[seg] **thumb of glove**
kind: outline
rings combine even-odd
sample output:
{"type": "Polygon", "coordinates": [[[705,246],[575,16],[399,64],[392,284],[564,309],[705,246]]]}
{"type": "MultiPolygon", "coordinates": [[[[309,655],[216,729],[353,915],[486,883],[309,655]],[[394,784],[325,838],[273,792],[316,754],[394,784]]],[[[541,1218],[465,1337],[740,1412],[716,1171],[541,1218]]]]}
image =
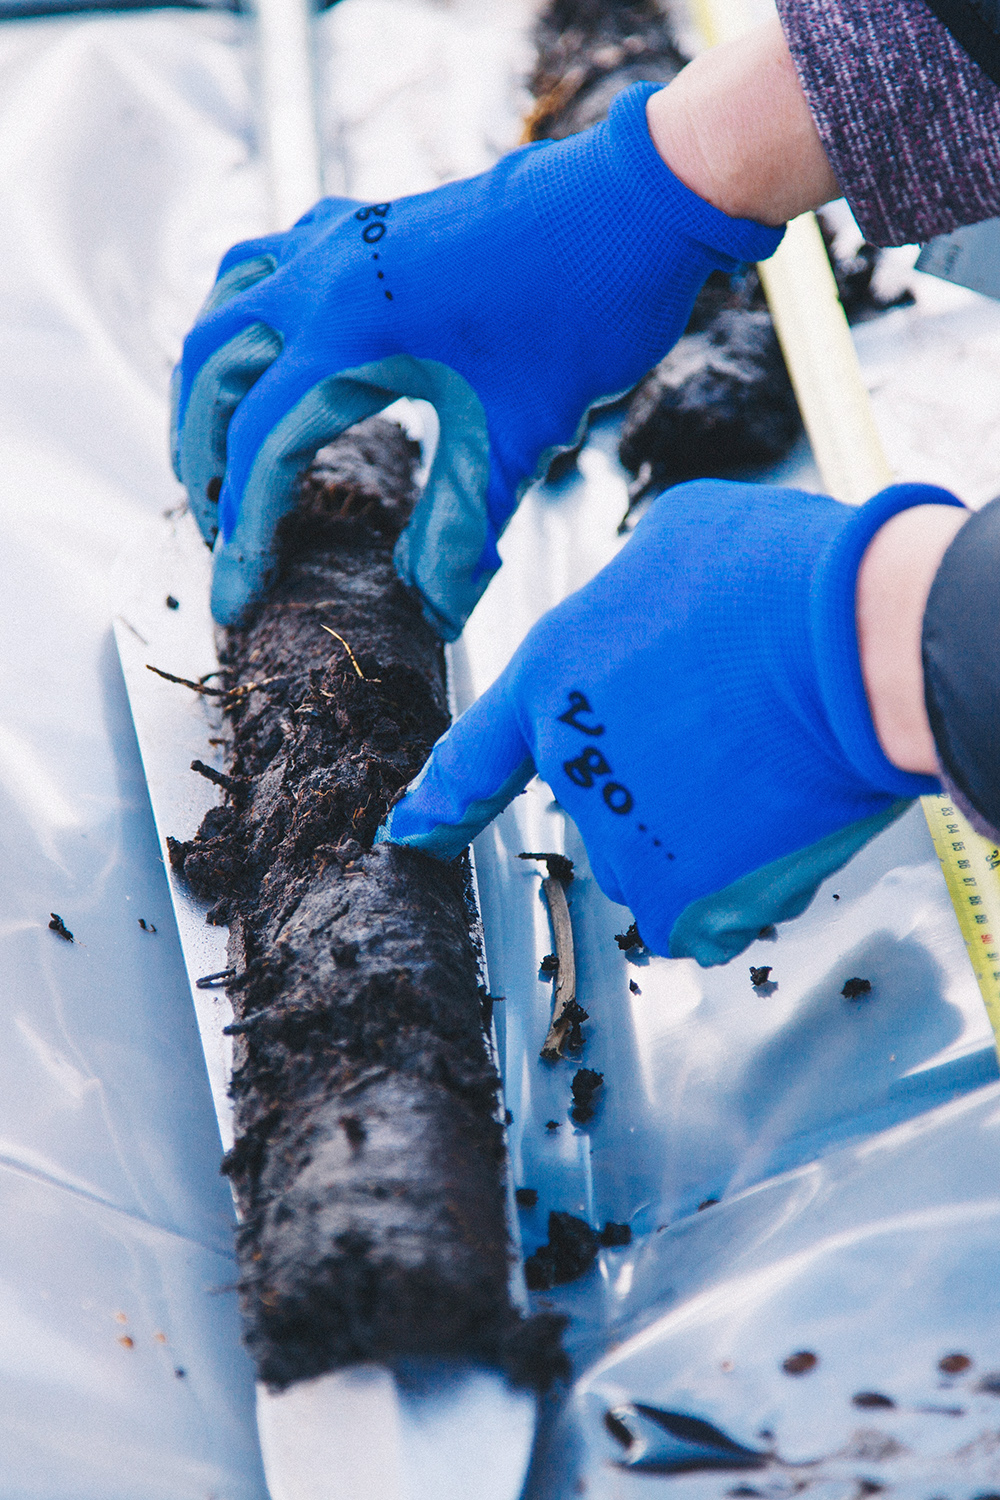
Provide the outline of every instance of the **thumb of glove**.
{"type": "Polygon", "coordinates": [[[375,840],[417,848],[445,861],[456,857],[525,787],[535,772],[535,765],[519,724],[508,670],[456,722],[435,745],[425,766],[389,815],[375,840]]]}

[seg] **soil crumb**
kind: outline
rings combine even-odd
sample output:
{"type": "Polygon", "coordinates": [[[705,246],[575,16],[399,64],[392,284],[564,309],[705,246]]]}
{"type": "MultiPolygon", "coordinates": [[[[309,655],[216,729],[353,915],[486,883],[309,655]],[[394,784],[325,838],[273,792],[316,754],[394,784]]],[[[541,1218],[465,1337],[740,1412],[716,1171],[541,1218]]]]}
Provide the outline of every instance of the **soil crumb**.
{"type": "Polygon", "coordinates": [[[793,1376],[802,1376],[816,1369],[819,1363],[819,1357],[812,1351],[803,1350],[794,1353],[786,1358],[782,1364],[782,1370],[787,1374],[793,1376]]]}
{"type": "Polygon", "coordinates": [[[537,1206],[538,1198],[538,1193],[536,1189],[528,1187],[520,1187],[515,1190],[515,1196],[517,1204],[521,1207],[530,1209],[537,1206]]]}
{"type": "Polygon", "coordinates": [[[604,1074],[588,1068],[580,1068],[574,1076],[571,1086],[573,1102],[570,1112],[572,1119],[579,1124],[585,1124],[592,1119],[596,1109],[595,1096],[604,1086],[604,1074]]]}
{"type": "Polygon", "coordinates": [[[69,930],[61,916],[53,912],[48,923],[48,928],[65,941],[72,943],[75,941],[73,933],[69,930]]]}
{"type": "Polygon", "coordinates": [[[582,1023],[589,1019],[589,1014],[577,1001],[571,1000],[563,1007],[562,1018],[569,1022],[569,1029],[566,1035],[565,1044],[565,1051],[571,1055],[576,1055],[583,1051],[585,1040],[582,1030],[582,1023]]]}
{"type": "Polygon", "coordinates": [[[544,862],[548,876],[558,880],[563,884],[567,886],[572,883],[574,876],[574,862],[566,856],[556,853],[538,853],[520,852],[517,857],[522,860],[530,860],[544,862]]]}
{"type": "Polygon", "coordinates": [[[772,966],[750,966],[751,983],[754,988],[765,985],[768,981],[772,970],[772,966]]]}
{"type": "Polygon", "coordinates": [[[584,1220],[564,1212],[554,1211],[549,1213],[548,1228],[548,1241],[525,1260],[525,1273],[528,1289],[534,1291],[549,1290],[556,1286],[576,1280],[587,1272],[595,1261],[598,1248],[598,1235],[584,1220]]]}
{"type": "Polygon", "coordinates": [[[237,1140],[224,1162],[242,1211],[237,1240],[245,1336],[262,1378],[274,1390],[358,1360],[390,1362],[412,1355],[468,1358],[506,1370],[512,1379],[541,1386],[566,1367],[557,1316],[526,1324],[509,1300],[503,1128],[497,1116],[498,1081],[485,1033],[467,861],[444,865],[416,851],[372,843],[389,806],[418,770],[448,722],[443,650],[393,568],[392,547],[412,508],[418,447],[394,424],[374,417],[323,450],[302,480],[300,505],[280,529],[281,573],[270,598],[248,629],[230,633],[223,658],[233,745],[221,787],[226,801],[208,813],[195,840],[171,845],[171,859],[197,893],[215,901],[208,920],[230,925],[228,984],[236,1016],[233,1094],[237,1140]]]}
{"type": "Polygon", "coordinates": [[[871,981],[865,978],[851,977],[845,983],[841,992],[842,996],[849,1001],[856,1001],[871,993],[872,987],[871,981]]]}
{"type": "Polygon", "coordinates": [[[631,1226],[627,1223],[618,1223],[608,1220],[599,1234],[599,1241],[602,1247],[615,1248],[629,1245],[632,1240],[632,1233],[631,1226]]]}

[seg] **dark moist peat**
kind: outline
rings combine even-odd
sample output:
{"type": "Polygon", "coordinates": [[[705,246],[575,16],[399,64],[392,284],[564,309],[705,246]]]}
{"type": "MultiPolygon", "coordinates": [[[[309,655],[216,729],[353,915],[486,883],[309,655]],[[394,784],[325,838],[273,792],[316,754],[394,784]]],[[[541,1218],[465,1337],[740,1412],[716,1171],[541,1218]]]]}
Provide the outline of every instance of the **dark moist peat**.
{"type": "Polygon", "coordinates": [[[375,417],[323,451],[303,481],[300,507],[282,526],[280,580],[252,626],[229,634],[224,660],[232,740],[223,805],[210,811],[194,841],[172,845],[171,859],[197,893],[215,901],[209,920],[230,924],[236,1143],[224,1162],[240,1207],[237,1247],[245,1337],[263,1380],[275,1390],[355,1361],[443,1355],[503,1368],[516,1383],[544,1386],[567,1368],[558,1340],[564,1319],[545,1314],[525,1322],[509,1301],[503,1131],[497,1117],[499,1083],[486,1041],[467,863],[444,865],[416,851],[371,845],[377,828],[448,722],[443,649],[392,568],[392,547],[412,508],[418,448],[394,425],[375,417]]]}

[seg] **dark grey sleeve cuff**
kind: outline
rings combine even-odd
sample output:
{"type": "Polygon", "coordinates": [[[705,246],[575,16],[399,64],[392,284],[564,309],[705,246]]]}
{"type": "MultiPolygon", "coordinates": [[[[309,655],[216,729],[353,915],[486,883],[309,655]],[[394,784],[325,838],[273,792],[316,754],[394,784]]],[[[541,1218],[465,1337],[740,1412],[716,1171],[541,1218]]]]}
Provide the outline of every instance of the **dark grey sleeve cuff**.
{"type": "Polygon", "coordinates": [[[864,234],[874,244],[886,246],[918,242],[1000,214],[1000,90],[959,45],[922,0],[777,0],[779,14],[801,84],[834,172],[864,234]]]}

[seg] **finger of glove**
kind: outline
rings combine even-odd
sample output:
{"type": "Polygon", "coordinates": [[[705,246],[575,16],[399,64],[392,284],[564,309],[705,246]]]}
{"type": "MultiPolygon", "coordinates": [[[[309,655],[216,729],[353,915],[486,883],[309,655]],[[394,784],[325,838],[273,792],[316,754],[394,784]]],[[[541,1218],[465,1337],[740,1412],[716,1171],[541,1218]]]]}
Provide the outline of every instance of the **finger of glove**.
{"type": "Polygon", "coordinates": [[[362,377],[364,368],[322,378],[322,367],[294,361],[284,353],[244,398],[232,419],[227,438],[227,468],[219,505],[221,544],[217,544],[212,593],[212,612],[218,624],[240,624],[267,589],[276,569],[274,538],[279,520],[296,505],[300,476],[318,450],[349,427],[389,405],[399,393],[362,377]]]}
{"type": "MultiPolygon", "coordinates": [[[[182,419],[176,429],[176,472],[187,491],[190,507],[205,539],[214,543],[219,527],[219,503],[227,456],[228,431],[234,413],[249,391],[282,351],[282,338],[263,323],[253,323],[215,351],[198,369],[182,419]]],[[[180,405],[180,366],[175,373],[173,404],[175,411],[180,405]]]]}
{"type": "Polygon", "coordinates": [[[335,218],[355,211],[362,206],[361,201],[345,197],[329,196],[319,200],[293,224],[293,231],[319,224],[324,224],[335,218]]]}
{"type": "Polygon", "coordinates": [[[234,247],[223,259],[215,282],[198,313],[196,323],[200,322],[217,309],[274,272],[279,263],[279,247],[275,242],[278,237],[273,236],[234,247]]]}
{"type": "Polygon", "coordinates": [[[398,574],[421,593],[426,619],[446,639],[455,639],[499,563],[492,517],[495,507],[511,506],[506,494],[498,500],[492,491],[507,484],[491,465],[486,417],[478,397],[467,382],[444,364],[397,355],[329,375],[316,364],[301,363],[285,355],[240,404],[228,431],[228,467],[218,514],[226,542],[240,543],[216,560],[215,611],[220,624],[241,617],[266,584],[272,566],[271,541],[277,521],[294,502],[296,478],[318,448],[357,421],[382,409],[399,395],[430,401],[439,413],[440,435],[428,483],[397,546],[395,560],[398,574]],[[255,500],[247,506],[252,471],[255,500]],[[288,419],[279,439],[275,430],[288,419]]]}
{"type": "Polygon", "coordinates": [[[508,675],[504,674],[437,742],[426,765],[401,801],[394,807],[376,840],[417,848],[446,861],[456,857],[525,787],[535,771],[529,747],[522,733],[508,675]]]}
{"type": "Polygon", "coordinates": [[[445,640],[456,639],[500,562],[496,549],[497,534],[492,518],[497,507],[514,508],[504,481],[491,462],[491,445],[485,412],[477,394],[465,379],[443,363],[394,358],[370,368],[375,378],[401,394],[430,401],[439,416],[439,438],[425,488],[395,549],[394,562],[401,579],[420,593],[426,619],[445,640]]]}
{"type": "MultiPolygon", "coordinates": [[[[304,241],[314,237],[316,226],[326,224],[331,220],[354,211],[359,205],[354,199],[330,197],[319,201],[288,230],[258,237],[240,242],[229,249],[220,263],[213,295],[221,282],[249,263],[269,258],[273,263],[271,269],[284,262],[300,249],[304,241]],[[299,232],[312,229],[312,235],[299,232]]],[[[211,304],[216,307],[225,299],[220,298],[211,304]]]]}
{"type": "MultiPolygon", "coordinates": [[[[262,252],[240,260],[219,276],[199,312],[195,327],[220,307],[228,303],[273,272],[277,264],[274,255],[262,252]]],[[[185,385],[185,364],[183,360],[177,364],[172,372],[170,390],[170,448],[172,465],[175,476],[183,482],[181,450],[182,402],[185,385]]],[[[254,245],[264,246],[264,240],[236,247],[233,252],[253,249],[254,245]]],[[[195,356],[189,355],[187,367],[189,371],[195,356]]]]}

